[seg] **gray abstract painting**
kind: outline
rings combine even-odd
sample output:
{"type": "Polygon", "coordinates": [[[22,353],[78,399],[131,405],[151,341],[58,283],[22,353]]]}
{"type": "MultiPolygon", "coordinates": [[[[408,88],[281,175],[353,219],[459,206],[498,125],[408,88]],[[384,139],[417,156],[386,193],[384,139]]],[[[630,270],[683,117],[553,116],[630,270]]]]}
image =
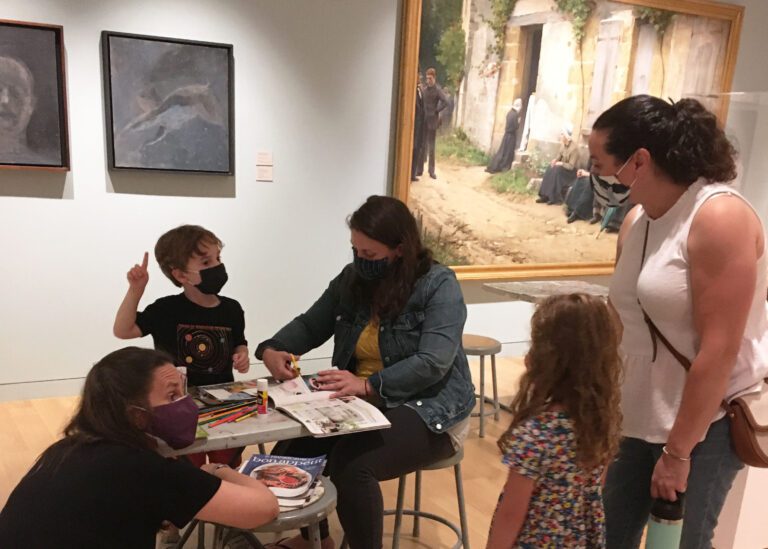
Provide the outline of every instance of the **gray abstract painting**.
{"type": "Polygon", "coordinates": [[[66,168],[68,164],[68,152],[61,47],[61,27],[25,23],[0,21],[0,165],[18,167],[39,167],[66,168]]]}
{"type": "Polygon", "coordinates": [[[232,47],[228,45],[203,43],[104,32],[102,36],[110,164],[111,168],[119,168],[233,174],[232,85],[232,47]]]}

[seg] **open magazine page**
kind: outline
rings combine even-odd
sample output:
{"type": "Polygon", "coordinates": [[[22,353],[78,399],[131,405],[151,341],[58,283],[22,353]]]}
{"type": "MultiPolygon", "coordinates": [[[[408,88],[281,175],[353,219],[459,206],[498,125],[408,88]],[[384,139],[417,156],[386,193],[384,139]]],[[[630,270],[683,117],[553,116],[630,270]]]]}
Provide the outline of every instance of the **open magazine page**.
{"type": "Polygon", "coordinates": [[[292,402],[278,407],[300,422],[316,437],[332,436],[356,432],[390,427],[390,423],[378,409],[369,403],[354,396],[346,396],[332,399],[327,398],[292,402]]]}
{"type": "MultiPolygon", "coordinates": [[[[307,458],[254,454],[240,467],[240,472],[262,481],[278,498],[298,498],[311,495],[311,490],[317,478],[323,471],[326,461],[326,455],[312,458],[307,458]]],[[[294,506],[301,506],[302,502],[296,501],[294,506]]],[[[291,502],[283,502],[287,507],[291,502]]]]}
{"type": "MultiPolygon", "coordinates": [[[[315,378],[309,378],[309,385],[302,376],[296,378],[280,382],[270,381],[268,388],[268,396],[278,408],[288,404],[299,402],[328,399],[333,392],[320,390],[317,385],[312,383],[315,378]]],[[[252,392],[249,388],[245,392],[252,392]]],[[[255,388],[252,393],[255,394],[255,388]]]]}

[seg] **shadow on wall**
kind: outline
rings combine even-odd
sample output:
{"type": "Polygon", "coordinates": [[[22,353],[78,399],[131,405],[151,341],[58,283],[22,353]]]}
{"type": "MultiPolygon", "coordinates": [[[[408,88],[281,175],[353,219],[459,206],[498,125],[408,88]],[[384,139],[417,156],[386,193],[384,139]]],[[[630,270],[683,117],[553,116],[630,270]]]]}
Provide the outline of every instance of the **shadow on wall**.
{"type": "Polygon", "coordinates": [[[107,190],[108,193],[165,196],[177,196],[211,198],[236,198],[236,176],[227,176],[200,174],[150,173],[138,171],[111,171],[105,170],[107,190]]]}
{"type": "Polygon", "coordinates": [[[13,197],[57,199],[74,199],[71,185],[67,186],[67,172],[50,172],[35,170],[9,170],[0,174],[0,196],[13,197]]]}

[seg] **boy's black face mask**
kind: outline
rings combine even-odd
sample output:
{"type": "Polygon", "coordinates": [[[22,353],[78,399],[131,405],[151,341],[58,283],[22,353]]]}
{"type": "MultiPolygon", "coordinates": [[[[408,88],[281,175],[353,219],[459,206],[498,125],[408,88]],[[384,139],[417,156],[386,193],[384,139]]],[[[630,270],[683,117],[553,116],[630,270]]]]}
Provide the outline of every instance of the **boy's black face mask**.
{"type": "Polygon", "coordinates": [[[201,282],[195,286],[199,290],[204,294],[213,295],[217,295],[228,280],[228,276],[224,264],[222,263],[216,266],[199,271],[201,282]]]}

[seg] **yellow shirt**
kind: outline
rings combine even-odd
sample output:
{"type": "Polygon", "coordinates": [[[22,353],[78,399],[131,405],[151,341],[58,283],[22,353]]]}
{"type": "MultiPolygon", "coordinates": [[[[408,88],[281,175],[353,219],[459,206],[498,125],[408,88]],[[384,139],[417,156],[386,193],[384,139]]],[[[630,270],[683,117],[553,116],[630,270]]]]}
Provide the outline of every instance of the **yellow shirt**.
{"type": "Polygon", "coordinates": [[[379,345],[379,321],[373,318],[366,326],[359,337],[355,349],[355,356],[357,360],[357,370],[356,375],[361,378],[366,379],[371,375],[383,369],[379,345]]]}

